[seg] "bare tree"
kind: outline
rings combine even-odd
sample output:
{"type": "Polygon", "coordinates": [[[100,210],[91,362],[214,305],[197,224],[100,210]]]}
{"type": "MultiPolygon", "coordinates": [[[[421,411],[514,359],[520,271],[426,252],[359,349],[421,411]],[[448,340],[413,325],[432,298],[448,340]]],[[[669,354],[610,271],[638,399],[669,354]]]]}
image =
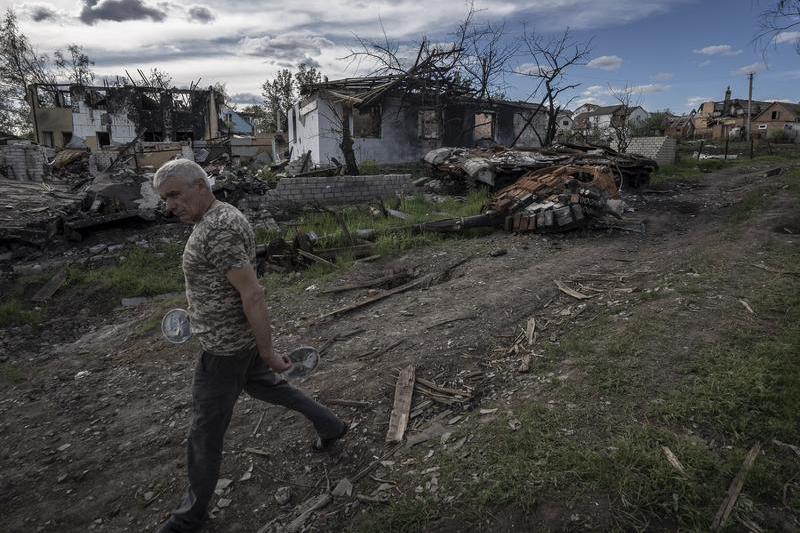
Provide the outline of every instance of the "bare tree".
{"type": "Polygon", "coordinates": [[[609,93],[618,103],[618,108],[612,113],[609,126],[610,132],[616,145],[616,150],[622,153],[626,152],[637,125],[631,119],[631,115],[638,106],[640,97],[634,98],[634,91],[627,85],[622,88],[614,88],[609,85],[609,93]]]}
{"type": "Polygon", "coordinates": [[[95,63],[90,60],[83,47],[73,43],[67,46],[68,57],[66,57],[63,51],[59,50],[54,53],[56,67],[70,82],[80,85],[88,85],[95,79],[95,75],[91,68],[95,63]]]}
{"type": "Polygon", "coordinates": [[[559,112],[568,106],[572,99],[565,102],[560,99],[562,94],[578,87],[580,83],[567,83],[566,74],[572,67],[586,64],[591,51],[591,38],[588,42],[576,41],[571,37],[569,27],[558,37],[549,38],[534,32],[525,32],[523,38],[530,60],[526,69],[516,73],[534,78],[537,83],[528,100],[539,98],[537,107],[528,118],[512,144],[513,147],[535,118],[543,109],[547,116],[547,125],[543,136],[534,128],[534,132],[542,146],[550,146],[556,137],[559,112]]]}
{"type": "Polygon", "coordinates": [[[518,53],[519,44],[508,39],[505,24],[494,25],[489,22],[481,24],[474,20],[474,9],[471,5],[470,10],[456,32],[458,42],[463,50],[458,57],[459,74],[472,88],[472,95],[479,100],[490,99],[494,97],[502,97],[507,87],[505,80],[508,62],[518,53]]]}
{"type": "Polygon", "coordinates": [[[795,33],[800,26],[800,0],[768,0],[769,7],[759,14],[759,30],[754,39],[760,46],[765,56],[769,47],[784,42],[793,42],[799,55],[800,53],[800,40],[795,33]]]}

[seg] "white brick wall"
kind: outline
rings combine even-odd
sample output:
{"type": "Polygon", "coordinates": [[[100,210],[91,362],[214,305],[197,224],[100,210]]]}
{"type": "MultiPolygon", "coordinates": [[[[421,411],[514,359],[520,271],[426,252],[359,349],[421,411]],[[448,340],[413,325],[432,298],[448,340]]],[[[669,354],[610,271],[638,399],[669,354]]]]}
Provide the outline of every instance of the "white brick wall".
{"type": "Polygon", "coordinates": [[[660,165],[667,165],[674,164],[676,160],[677,150],[677,144],[676,140],[668,137],[636,137],[631,139],[627,149],[627,153],[641,155],[653,159],[660,165]]]}
{"type": "Polygon", "coordinates": [[[46,164],[45,150],[41,147],[37,145],[0,145],[0,172],[8,179],[22,181],[42,181],[47,169],[46,164]]]}

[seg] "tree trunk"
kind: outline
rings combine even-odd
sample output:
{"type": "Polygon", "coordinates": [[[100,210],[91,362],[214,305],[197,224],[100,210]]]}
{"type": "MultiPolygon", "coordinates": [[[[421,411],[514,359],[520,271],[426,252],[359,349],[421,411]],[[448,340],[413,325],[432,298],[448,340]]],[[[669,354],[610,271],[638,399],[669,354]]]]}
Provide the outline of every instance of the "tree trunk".
{"type": "Polygon", "coordinates": [[[356,162],[353,146],[353,141],[350,129],[351,108],[346,102],[342,107],[342,140],[340,146],[344,157],[345,165],[345,170],[347,175],[358,175],[359,171],[356,162]]]}

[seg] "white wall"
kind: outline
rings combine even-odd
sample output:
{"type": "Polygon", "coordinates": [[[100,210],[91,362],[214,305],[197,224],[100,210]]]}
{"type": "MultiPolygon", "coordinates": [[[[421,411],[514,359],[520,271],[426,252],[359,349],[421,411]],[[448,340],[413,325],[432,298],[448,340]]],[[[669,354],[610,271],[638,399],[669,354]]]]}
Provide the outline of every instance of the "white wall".
{"type": "Polygon", "coordinates": [[[97,132],[103,132],[107,131],[107,125],[103,121],[104,117],[110,117],[111,125],[111,142],[123,144],[130,142],[136,137],[136,126],[125,114],[119,113],[109,114],[104,110],[93,110],[82,100],[78,100],[78,112],[73,112],[72,116],[73,130],[73,135],[86,139],[96,136],[97,132]]]}

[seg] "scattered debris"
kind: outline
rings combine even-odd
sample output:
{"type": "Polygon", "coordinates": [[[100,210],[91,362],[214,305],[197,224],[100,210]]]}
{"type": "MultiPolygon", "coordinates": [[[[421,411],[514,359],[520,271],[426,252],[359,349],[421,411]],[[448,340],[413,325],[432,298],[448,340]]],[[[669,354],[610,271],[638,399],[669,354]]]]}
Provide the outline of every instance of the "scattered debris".
{"type": "Polygon", "coordinates": [[[288,533],[296,533],[301,530],[308,519],[314,512],[327,506],[332,500],[332,496],[327,492],[309,500],[300,506],[301,510],[300,514],[285,527],[285,531],[288,533]]]}
{"type": "Polygon", "coordinates": [[[275,501],[281,506],[287,505],[292,499],[292,494],[291,487],[287,486],[282,486],[277,489],[274,495],[275,501]]]}
{"type": "Polygon", "coordinates": [[[586,295],[572,289],[568,287],[562,282],[558,280],[554,280],[554,282],[560,291],[574,298],[581,300],[593,298],[597,294],[593,295],[586,295]]]}
{"type": "Polygon", "coordinates": [[[711,528],[712,531],[718,531],[723,528],[735,506],[736,502],[743,487],[745,480],[757,457],[761,450],[761,442],[754,445],[746,455],[740,470],[730,485],[725,499],[722,503],[712,523],[711,528]]]}
{"type": "Polygon", "coordinates": [[[743,299],[738,299],[738,302],[742,304],[743,307],[751,314],[755,314],[752,308],[748,303],[748,302],[743,299]]]}
{"type": "Polygon", "coordinates": [[[330,494],[335,497],[351,496],[353,489],[353,485],[348,478],[342,478],[330,494]]]}
{"type": "Polygon", "coordinates": [[[684,475],[686,474],[685,470],[683,466],[678,459],[670,449],[666,446],[662,446],[661,448],[668,462],[680,473],[684,475]]]}
{"type": "Polygon", "coordinates": [[[412,398],[415,385],[415,370],[413,366],[408,366],[401,371],[398,377],[395,389],[394,403],[390,418],[388,431],[386,437],[386,442],[401,442],[408,424],[412,398]]]}

